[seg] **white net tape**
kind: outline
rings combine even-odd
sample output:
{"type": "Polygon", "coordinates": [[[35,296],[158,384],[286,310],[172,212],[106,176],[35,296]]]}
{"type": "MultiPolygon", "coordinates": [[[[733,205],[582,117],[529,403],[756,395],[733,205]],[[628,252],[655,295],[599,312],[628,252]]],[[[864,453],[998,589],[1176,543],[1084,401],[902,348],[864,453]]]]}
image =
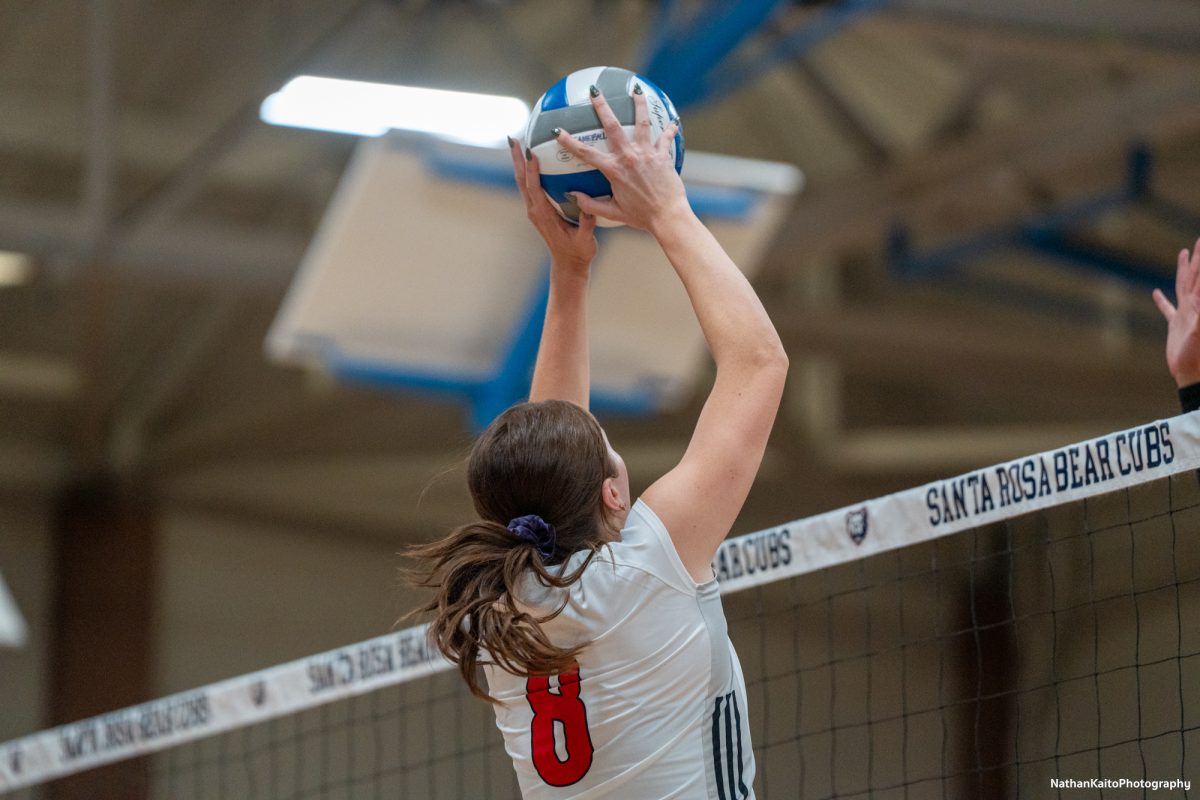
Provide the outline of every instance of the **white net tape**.
{"type": "MultiPolygon", "coordinates": [[[[1200,467],[1200,415],[1192,414],[1159,421],[994,466],[728,540],[719,549],[714,564],[724,595],[1059,505],[1145,483],[1200,467]]],[[[16,790],[101,765],[135,757],[451,669],[451,665],[428,643],[423,625],[404,630],[0,744],[0,792],[16,790]]]]}

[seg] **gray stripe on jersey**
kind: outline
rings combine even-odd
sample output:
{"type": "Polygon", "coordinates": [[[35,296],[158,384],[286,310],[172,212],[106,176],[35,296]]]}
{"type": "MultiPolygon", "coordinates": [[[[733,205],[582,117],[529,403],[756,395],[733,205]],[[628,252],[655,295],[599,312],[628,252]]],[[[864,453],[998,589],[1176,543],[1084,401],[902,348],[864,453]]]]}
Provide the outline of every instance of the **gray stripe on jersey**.
{"type": "Polygon", "coordinates": [[[733,679],[732,657],[727,624],[724,614],[718,585],[714,581],[701,586],[698,591],[698,599],[700,610],[708,632],[710,652],[710,670],[709,697],[727,691],[733,679]]]}

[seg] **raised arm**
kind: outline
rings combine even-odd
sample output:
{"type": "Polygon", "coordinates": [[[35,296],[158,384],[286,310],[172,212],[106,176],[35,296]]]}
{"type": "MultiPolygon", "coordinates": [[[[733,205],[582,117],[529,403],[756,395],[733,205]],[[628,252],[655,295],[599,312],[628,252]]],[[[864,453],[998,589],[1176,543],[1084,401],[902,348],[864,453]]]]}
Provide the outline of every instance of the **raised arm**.
{"type": "Polygon", "coordinates": [[[654,231],[686,288],[716,364],[716,379],[700,415],[691,441],[679,465],[649,488],[643,497],[672,533],[678,552],[693,578],[701,582],[711,577],[711,562],[716,550],[734,524],[758,472],[783,392],[788,363],[777,333],[750,285],[710,233],[692,214],[665,222],[654,231]]]}
{"type": "Polygon", "coordinates": [[[1154,290],[1153,298],[1168,323],[1168,333],[1166,345],[1166,358],[1169,369],[1180,391],[1180,399],[1184,412],[1200,409],[1200,240],[1197,241],[1190,254],[1187,249],[1181,250],[1177,257],[1176,290],[1176,305],[1172,304],[1159,289],[1154,290]]]}
{"type": "Polygon", "coordinates": [[[528,151],[522,154],[519,144],[510,138],[509,143],[516,182],[525,202],[528,218],[546,242],[551,255],[549,299],[531,386],[530,401],[553,399],[570,401],[587,410],[590,390],[586,295],[591,262],[596,255],[595,216],[583,214],[579,226],[568,223],[559,216],[540,187],[537,159],[528,151]]]}
{"type": "Polygon", "coordinates": [[[669,145],[675,131],[669,127],[653,145],[650,140],[645,98],[635,94],[636,133],[627,138],[602,96],[593,100],[611,151],[605,155],[560,133],[559,144],[605,173],[613,186],[613,199],[599,201],[584,197],[576,198],[581,209],[648,230],[658,241],[684,285],[717,367],[716,378],[682,461],[645,491],[643,498],[664,523],[686,568],[697,582],[711,578],[711,560],[739,514],[759,468],[780,401],[786,377],[787,359],[778,335],[751,285],[690,208],[682,183],[673,168],[669,145]]]}

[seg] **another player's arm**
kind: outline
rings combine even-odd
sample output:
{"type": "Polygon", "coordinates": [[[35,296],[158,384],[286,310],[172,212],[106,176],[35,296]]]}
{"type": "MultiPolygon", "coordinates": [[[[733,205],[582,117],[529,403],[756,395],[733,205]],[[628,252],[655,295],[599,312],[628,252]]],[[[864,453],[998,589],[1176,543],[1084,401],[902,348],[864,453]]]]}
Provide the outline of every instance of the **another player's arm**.
{"type": "Polygon", "coordinates": [[[1166,346],[1166,357],[1169,369],[1178,386],[1182,410],[1189,413],[1200,408],[1200,239],[1190,253],[1184,248],[1178,255],[1175,287],[1176,305],[1172,304],[1160,290],[1155,290],[1152,296],[1169,325],[1166,346]]]}
{"type": "Polygon", "coordinates": [[[525,202],[528,218],[546,242],[551,256],[549,299],[530,391],[530,401],[553,399],[571,401],[587,410],[589,402],[590,382],[587,319],[587,290],[590,266],[596,254],[595,217],[584,214],[578,227],[561,219],[540,187],[537,158],[528,152],[523,154],[518,143],[510,139],[510,151],[513,161],[515,179],[525,202]]]}
{"type": "Polygon", "coordinates": [[[603,154],[561,133],[559,143],[606,173],[614,187],[612,201],[577,197],[581,209],[644,228],[656,237],[685,287],[717,367],[716,379],[681,462],[644,492],[643,498],[666,525],[683,563],[697,582],[711,578],[711,560],[737,518],[760,466],[785,383],[788,361],[777,332],[748,281],[691,209],[669,153],[669,143],[675,132],[670,127],[651,145],[644,97],[635,96],[636,133],[627,137],[602,97],[594,102],[612,152],[603,154]]]}

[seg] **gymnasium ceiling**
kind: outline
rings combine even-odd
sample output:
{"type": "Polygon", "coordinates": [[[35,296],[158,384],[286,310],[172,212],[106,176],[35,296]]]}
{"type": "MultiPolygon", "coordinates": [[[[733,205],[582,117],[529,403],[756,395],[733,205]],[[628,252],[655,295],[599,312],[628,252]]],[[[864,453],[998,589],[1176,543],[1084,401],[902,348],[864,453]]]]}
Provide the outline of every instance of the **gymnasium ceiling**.
{"type": "MultiPolygon", "coordinates": [[[[33,280],[0,290],[0,496],[45,498],[79,475],[105,470],[170,507],[210,511],[254,520],[375,536],[437,529],[460,520],[465,507],[457,480],[434,478],[454,465],[469,441],[461,408],[348,386],[263,361],[261,340],[354,145],[350,137],[269,127],[256,118],[260,100],[296,73],[305,73],[535,97],[558,76],[588,64],[645,65],[656,24],[702,36],[734,3],[528,0],[445,2],[294,0],[90,0],[14,0],[0,5],[0,249],[33,256],[33,280]]],[[[1174,254],[1200,232],[1200,11],[1193,0],[860,1],[783,4],[712,75],[762,72],[722,96],[684,108],[689,147],[795,163],[808,183],[767,261],[759,285],[792,353],[793,376],[784,411],[744,525],[766,524],[1175,411],[1161,353],[1162,328],[1141,279],[1170,275],[1174,254]],[[914,265],[938,265],[920,254],[959,244],[955,270],[899,278],[884,245],[901,222],[914,265]],[[1134,146],[1143,154],[1139,200],[1061,222],[1066,211],[1127,185],[1134,146]],[[983,246],[1024,221],[1023,233],[1051,232],[1053,247],[983,246]]],[[[643,484],[680,455],[697,407],[654,421],[614,420],[609,431],[643,484]]]]}

